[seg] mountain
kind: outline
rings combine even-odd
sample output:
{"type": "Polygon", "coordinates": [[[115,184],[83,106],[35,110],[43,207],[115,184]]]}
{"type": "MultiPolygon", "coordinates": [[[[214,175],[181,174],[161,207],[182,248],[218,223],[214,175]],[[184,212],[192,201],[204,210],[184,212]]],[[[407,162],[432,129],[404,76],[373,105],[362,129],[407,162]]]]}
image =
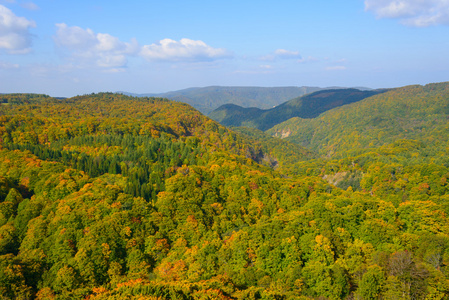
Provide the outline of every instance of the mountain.
{"type": "Polygon", "coordinates": [[[244,107],[257,107],[265,109],[271,108],[291,99],[302,95],[323,89],[316,87],[237,87],[213,86],[200,88],[192,88],[164,93],[156,94],[135,94],[124,92],[118,92],[127,95],[141,97],[160,97],[170,99],[176,101],[188,103],[206,115],[222,105],[230,103],[244,107]]]}
{"type": "Polygon", "coordinates": [[[279,139],[257,129],[225,127],[186,104],[154,97],[131,97],[119,94],[103,93],[60,99],[34,94],[1,95],[0,110],[0,298],[5,299],[322,299],[446,299],[449,292],[449,126],[449,83],[398,88],[329,110],[312,119],[290,118],[291,137],[279,139]]]}
{"type": "Polygon", "coordinates": [[[359,101],[365,98],[384,92],[386,90],[376,90],[364,91],[356,89],[332,89],[330,90],[323,90],[293,99],[273,108],[267,110],[263,110],[258,108],[245,108],[231,104],[227,104],[220,107],[209,114],[211,118],[226,126],[243,126],[260,129],[264,131],[293,117],[310,118],[316,117],[321,113],[336,107],[359,101]]]}
{"type": "Polygon", "coordinates": [[[270,129],[267,133],[280,137],[284,137],[288,140],[307,147],[324,155],[331,155],[335,154],[344,155],[344,153],[377,147],[402,139],[408,139],[419,140],[426,144],[438,144],[448,142],[448,135],[444,134],[446,130],[449,111],[448,95],[449,83],[437,83],[424,86],[409,86],[388,91],[352,104],[333,109],[313,119],[293,118],[270,129]]]}

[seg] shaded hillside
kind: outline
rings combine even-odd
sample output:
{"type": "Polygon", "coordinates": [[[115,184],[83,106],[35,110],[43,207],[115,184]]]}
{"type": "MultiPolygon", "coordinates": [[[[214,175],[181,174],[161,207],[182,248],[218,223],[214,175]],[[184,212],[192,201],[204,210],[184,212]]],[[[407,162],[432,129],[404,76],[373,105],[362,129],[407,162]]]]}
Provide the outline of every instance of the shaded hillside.
{"type": "Polygon", "coordinates": [[[321,90],[321,88],[315,87],[236,87],[214,86],[199,88],[190,88],[182,90],[158,94],[140,94],[122,93],[134,96],[143,97],[161,97],[190,104],[204,114],[208,114],[215,109],[222,105],[230,103],[244,107],[255,107],[267,109],[280,104],[293,98],[316,91],[321,90]]]}
{"type": "Polygon", "coordinates": [[[334,89],[320,91],[297,98],[293,99],[273,108],[267,110],[263,110],[255,108],[245,108],[234,105],[224,105],[212,112],[209,116],[215,120],[226,126],[242,126],[260,129],[264,131],[293,117],[309,118],[313,118],[326,111],[339,106],[359,101],[365,98],[384,92],[386,90],[381,90],[363,91],[355,89],[334,89]]]}
{"type": "Polygon", "coordinates": [[[437,83],[424,86],[409,86],[392,90],[387,92],[353,104],[331,110],[314,119],[294,118],[272,128],[267,132],[275,136],[285,137],[289,140],[328,156],[336,155],[341,156],[354,151],[358,152],[390,143],[400,139],[413,139],[421,141],[425,145],[435,146],[439,144],[446,145],[449,139],[448,131],[449,101],[449,83],[437,83]]]}
{"type": "Polygon", "coordinates": [[[233,127],[232,130],[246,137],[253,147],[260,150],[259,155],[250,155],[254,157],[258,157],[258,162],[266,164],[278,170],[282,171],[286,174],[293,174],[297,172],[292,166],[299,161],[307,161],[311,159],[318,158],[316,154],[306,148],[291,142],[273,137],[257,129],[245,127],[233,127]]]}

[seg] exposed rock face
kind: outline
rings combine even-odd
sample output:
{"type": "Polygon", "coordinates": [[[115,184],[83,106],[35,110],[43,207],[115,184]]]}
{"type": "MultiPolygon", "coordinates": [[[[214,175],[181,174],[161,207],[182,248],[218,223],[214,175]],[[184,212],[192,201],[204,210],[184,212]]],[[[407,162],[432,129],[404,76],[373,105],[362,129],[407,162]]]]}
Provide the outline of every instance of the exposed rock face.
{"type": "Polygon", "coordinates": [[[292,133],[290,129],[285,129],[283,130],[275,133],[274,136],[282,139],[289,137],[291,134],[292,133]]]}

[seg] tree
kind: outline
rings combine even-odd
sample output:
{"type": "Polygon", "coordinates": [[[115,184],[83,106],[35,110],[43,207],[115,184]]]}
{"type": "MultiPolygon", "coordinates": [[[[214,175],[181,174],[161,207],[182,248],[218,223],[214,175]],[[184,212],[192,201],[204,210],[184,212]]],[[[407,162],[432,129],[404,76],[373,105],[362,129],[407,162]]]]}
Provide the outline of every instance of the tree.
{"type": "Polygon", "coordinates": [[[382,290],[384,285],[385,277],[383,271],[379,266],[375,265],[369,266],[359,282],[358,287],[356,294],[360,296],[362,300],[363,299],[380,299],[382,294],[382,290]]]}

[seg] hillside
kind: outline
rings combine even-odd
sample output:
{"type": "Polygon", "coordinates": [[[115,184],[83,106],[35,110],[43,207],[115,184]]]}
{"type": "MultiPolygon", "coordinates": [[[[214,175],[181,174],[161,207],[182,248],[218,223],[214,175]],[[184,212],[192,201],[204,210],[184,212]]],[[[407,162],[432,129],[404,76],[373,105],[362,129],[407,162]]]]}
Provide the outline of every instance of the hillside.
{"type": "Polygon", "coordinates": [[[363,91],[355,89],[333,89],[331,90],[325,90],[316,92],[290,100],[276,107],[266,110],[255,108],[245,108],[230,104],[224,105],[215,110],[209,114],[211,118],[226,126],[242,126],[254,128],[264,131],[293,117],[310,118],[314,118],[326,111],[336,107],[356,102],[368,97],[384,92],[386,90],[381,90],[363,91]]]}
{"type": "Polygon", "coordinates": [[[389,91],[350,105],[334,109],[325,113],[314,119],[294,118],[278,125],[268,131],[271,135],[284,137],[288,140],[302,145],[327,156],[342,156],[353,151],[361,152],[403,139],[411,139],[418,140],[427,145],[446,145],[448,141],[447,131],[448,127],[447,119],[449,112],[449,83],[438,83],[424,86],[409,86],[389,91]]]}
{"type": "Polygon", "coordinates": [[[225,104],[233,104],[245,107],[256,107],[264,109],[271,108],[291,99],[296,97],[322,89],[317,87],[237,87],[213,86],[200,88],[190,88],[182,90],[158,94],[134,94],[123,92],[121,93],[133,96],[144,97],[160,97],[190,104],[204,114],[208,114],[215,109],[225,104]]]}
{"type": "Polygon", "coordinates": [[[233,127],[232,130],[240,134],[255,148],[259,149],[260,153],[258,161],[267,164],[277,170],[289,176],[298,172],[291,166],[300,161],[308,161],[318,157],[315,153],[295,143],[293,143],[273,137],[257,129],[253,129],[245,127],[233,127]]]}
{"type": "Polygon", "coordinates": [[[255,129],[241,128],[229,129],[203,115],[189,105],[158,98],[138,98],[108,93],[94,94],[59,100],[43,95],[22,94],[0,95],[0,294],[3,299],[255,299],[445,299],[449,294],[449,170],[447,126],[449,83],[401,88],[328,111],[317,118],[303,121],[318,122],[323,128],[299,125],[307,132],[302,141],[320,154],[288,141],[275,138],[255,129]],[[320,142],[315,132],[334,145],[330,154],[327,143],[320,142]],[[379,123],[374,117],[382,113],[385,119],[379,123]],[[356,139],[358,131],[367,137],[356,139]]]}

